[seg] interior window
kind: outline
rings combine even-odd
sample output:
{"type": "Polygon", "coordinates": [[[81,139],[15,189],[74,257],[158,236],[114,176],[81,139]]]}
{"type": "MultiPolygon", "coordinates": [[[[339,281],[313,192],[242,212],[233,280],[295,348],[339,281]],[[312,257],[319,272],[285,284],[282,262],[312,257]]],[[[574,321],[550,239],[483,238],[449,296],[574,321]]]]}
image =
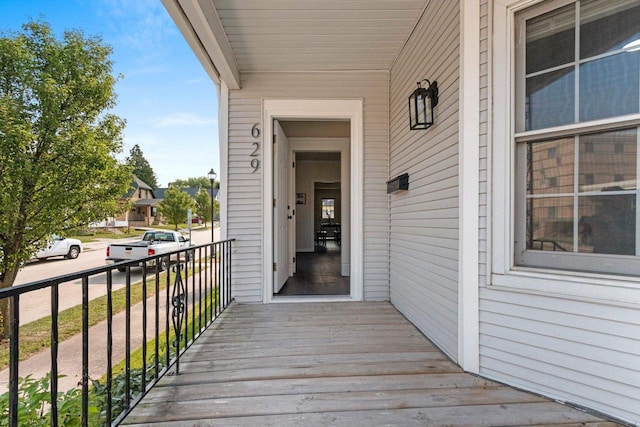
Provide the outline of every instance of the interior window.
{"type": "Polygon", "coordinates": [[[324,220],[331,220],[335,218],[335,198],[322,198],[321,204],[322,214],[321,218],[324,220]]]}

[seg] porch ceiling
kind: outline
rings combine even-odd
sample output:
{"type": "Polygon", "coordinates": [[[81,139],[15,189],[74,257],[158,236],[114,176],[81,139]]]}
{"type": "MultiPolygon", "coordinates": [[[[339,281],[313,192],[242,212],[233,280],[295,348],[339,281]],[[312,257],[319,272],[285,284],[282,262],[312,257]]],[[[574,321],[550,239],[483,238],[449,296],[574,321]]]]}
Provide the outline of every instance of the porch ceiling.
{"type": "Polygon", "coordinates": [[[171,0],[163,0],[167,9],[193,48],[206,54],[198,56],[205,66],[207,61],[216,68],[216,73],[228,83],[234,73],[249,72],[388,70],[415,26],[428,0],[171,0]],[[231,73],[226,79],[225,72],[231,73]]]}

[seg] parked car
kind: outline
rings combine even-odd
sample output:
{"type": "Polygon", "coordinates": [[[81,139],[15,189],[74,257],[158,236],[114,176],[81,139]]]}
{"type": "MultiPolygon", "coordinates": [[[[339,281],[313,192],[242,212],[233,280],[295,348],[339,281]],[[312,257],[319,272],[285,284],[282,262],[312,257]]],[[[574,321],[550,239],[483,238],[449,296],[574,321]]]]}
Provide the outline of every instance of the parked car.
{"type": "MultiPolygon", "coordinates": [[[[189,239],[185,238],[181,233],[173,231],[150,230],[145,232],[141,241],[129,243],[113,243],[109,244],[106,250],[106,257],[105,261],[107,265],[122,261],[143,258],[156,255],[160,255],[191,246],[189,239]]],[[[162,272],[167,269],[171,261],[178,258],[174,255],[173,260],[169,256],[160,258],[159,268],[162,272]]],[[[149,267],[155,265],[155,260],[148,263],[149,267]]],[[[126,271],[125,267],[119,267],[118,271],[126,271]]],[[[187,253],[185,256],[190,257],[191,253],[187,253]]]]}
{"type": "Polygon", "coordinates": [[[77,259],[83,249],[81,241],[77,239],[67,238],[54,234],[49,238],[45,247],[36,252],[35,257],[39,260],[45,260],[51,257],[60,256],[70,259],[77,259]]]}

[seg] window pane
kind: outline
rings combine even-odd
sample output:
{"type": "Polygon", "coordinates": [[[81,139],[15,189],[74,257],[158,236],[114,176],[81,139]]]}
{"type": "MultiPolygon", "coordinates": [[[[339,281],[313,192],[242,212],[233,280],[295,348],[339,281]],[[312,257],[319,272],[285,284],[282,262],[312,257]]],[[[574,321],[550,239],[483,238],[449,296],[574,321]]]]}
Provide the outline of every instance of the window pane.
{"type": "Polygon", "coordinates": [[[526,73],[528,74],[573,62],[575,57],[575,5],[570,5],[529,20],[526,24],[526,73]]]}
{"type": "Polygon", "coordinates": [[[527,174],[527,194],[547,194],[570,193],[574,192],[574,138],[565,138],[563,139],[541,142],[533,142],[527,144],[528,169],[527,174]]]}
{"type": "Polygon", "coordinates": [[[572,67],[547,73],[526,79],[525,120],[526,130],[531,130],[573,123],[575,119],[575,88],[574,84],[575,78],[574,68],[572,67]]]}
{"type": "Polygon", "coordinates": [[[579,252],[626,255],[635,255],[635,229],[636,207],[635,194],[624,194],[626,195],[589,196],[579,197],[579,252]]]}
{"type": "Polygon", "coordinates": [[[322,219],[331,219],[335,218],[335,199],[333,198],[323,198],[321,202],[322,202],[322,219]]]}
{"type": "Polygon", "coordinates": [[[640,5],[637,0],[583,0],[580,4],[580,55],[582,59],[623,48],[629,42],[640,39],[640,5]]]}
{"type": "Polygon", "coordinates": [[[583,192],[592,191],[623,190],[633,190],[637,188],[637,155],[637,130],[635,128],[625,130],[580,136],[579,153],[579,191],[583,192]]]}
{"type": "Polygon", "coordinates": [[[624,53],[585,63],[580,66],[580,121],[585,121],[611,117],[638,112],[639,86],[640,73],[639,68],[640,55],[637,51],[632,53],[624,53]]]}
{"type": "Polygon", "coordinates": [[[527,200],[527,249],[550,251],[573,251],[573,197],[557,197],[555,198],[539,198],[527,200]]]}

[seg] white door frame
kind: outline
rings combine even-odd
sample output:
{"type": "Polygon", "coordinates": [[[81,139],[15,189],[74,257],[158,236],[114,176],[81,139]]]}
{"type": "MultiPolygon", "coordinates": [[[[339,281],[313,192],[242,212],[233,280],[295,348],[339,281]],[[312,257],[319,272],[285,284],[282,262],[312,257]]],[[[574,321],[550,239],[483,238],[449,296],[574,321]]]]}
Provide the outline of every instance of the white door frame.
{"type": "Polygon", "coordinates": [[[363,270],[364,266],[363,223],[364,168],[363,99],[342,100],[264,99],[263,104],[263,220],[263,303],[282,302],[357,301],[363,300],[363,270]],[[350,296],[325,296],[298,298],[294,297],[283,297],[273,298],[273,177],[273,151],[272,140],[274,119],[283,120],[339,120],[350,119],[350,186],[351,190],[350,229],[350,296]]]}

